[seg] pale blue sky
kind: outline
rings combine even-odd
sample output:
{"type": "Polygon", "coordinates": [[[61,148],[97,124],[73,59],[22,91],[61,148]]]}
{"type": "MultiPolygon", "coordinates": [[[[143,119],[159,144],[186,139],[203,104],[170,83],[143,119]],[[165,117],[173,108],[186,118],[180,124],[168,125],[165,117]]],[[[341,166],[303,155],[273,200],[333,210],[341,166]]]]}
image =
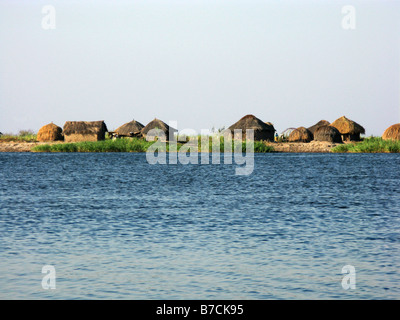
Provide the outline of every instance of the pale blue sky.
{"type": "Polygon", "coordinates": [[[231,1],[66,1],[36,1],[0,0],[0,132],[17,132],[21,129],[37,129],[52,121],[61,126],[68,120],[105,120],[110,131],[134,118],[145,125],[154,118],[178,121],[178,129],[191,128],[197,130],[230,125],[250,112],[265,121],[272,121],[279,133],[288,127],[309,126],[322,119],[332,121],[344,115],[362,124],[369,135],[380,135],[389,126],[400,121],[400,1],[231,1]],[[56,30],[42,30],[42,7],[49,4],[56,8],[56,30]],[[342,6],[351,4],[356,8],[356,30],[342,29],[342,6]]]}

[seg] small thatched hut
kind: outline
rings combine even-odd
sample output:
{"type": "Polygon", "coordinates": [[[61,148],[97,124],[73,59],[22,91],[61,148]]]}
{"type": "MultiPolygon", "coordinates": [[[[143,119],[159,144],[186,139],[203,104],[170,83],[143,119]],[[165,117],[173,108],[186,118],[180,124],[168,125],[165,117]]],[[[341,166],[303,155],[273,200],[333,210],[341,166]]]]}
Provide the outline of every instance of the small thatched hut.
{"type": "Polygon", "coordinates": [[[365,130],[362,126],[355,122],[349,119],[344,116],[342,116],[342,117],[334,121],[331,125],[331,126],[336,128],[341,133],[343,142],[344,141],[359,141],[360,139],[360,134],[365,134],[365,130]]]}
{"type": "Polygon", "coordinates": [[[118,136],[133,137],[138,137],[143,136],[141,132],[144,127],[144,125],[137,121],[133,120],[130,122],[126,123],[115,130],[115,132],[118,136]]]}
{"type": "Polygon", "coordinates": [[[317,141],[326,141],[334,143],[342,143],[342,140],[340,132],[334,127],[333,127],[329,125],[325,125],[327,126],[322,126],[316,129],[314,135],[314,140],[317,141]]]}
{"type": "Polygon", "coordinates": [[[40,128],[37,135],[37,140],[42,142],[53,141],[63,140],[64,138],[62,134],[62,128],[52,123],[50,123],[40,128]]]}
{"type": "MultiPolygon", "coordinates": [[[[162,131],[164,133],[166,142],[167,141],[169,141],[169,135],[173,136],[176,131],[177,133],[176,129],[171,127],[160,119],[155,118],[154,120],[153,120],[144,127],[141,131],[143,137],[147,139],[147,137],[153,137],[150,139],[154,139],[157,135],[156,133],[152,132],[152,134],[149,134],[149,131],[155,129],[162,131]]],[[[164,139],[160,139],[161,141],[164,140],[164,139]]]]}
{"type": "Polygon", "coordinates": [[[282,133],[281,131],[281,134],[278,136],[285,140],[287,140],[292,132],[297,129],[295,128],[291,128],[293,127],[285,129],[282,133]]]}
{"type": "Polygon", "coordinates": [[[304,127],[299,127],[291,132],[289,136],[289,142],[309,142],[313,140],[313,134],[309,130],[304,127]]]}
{"type": "Polygon", "coordinates": [[[105,134],[108,130],[104,121],[95,121],[91,122],[79,121],[67,121],[64,126],[63,130],[65,142],[95,141],[104,140],[105,138],[105,134]]]}
{"type": "Polygon", "coordinates": [[[399,124],[395,124],[386,129],[382,136],[382,139],[387,140],[400,140],[400,122],[399,124]]]}
{"type": "Polygon", "coordinates": [[[326,120],[321,120],[312,126],[308,128],[307,129],[313,134],[315,133],[316,129],[317,129],[322,126],[330,125],[330,122],[326,120]]]}
{"type": "Polygon", "coordinates": [[[234,124],[227,129],[230,130],[233,136],[235,130],[242,130],[242,139],[246,139],[246,129],[254,129],[254,140],[256,141],[265,140],[274,141],[274,137],[275,129],[272,123],[266,123],[262,121],[253,115],[246,115],[234,124]]]}

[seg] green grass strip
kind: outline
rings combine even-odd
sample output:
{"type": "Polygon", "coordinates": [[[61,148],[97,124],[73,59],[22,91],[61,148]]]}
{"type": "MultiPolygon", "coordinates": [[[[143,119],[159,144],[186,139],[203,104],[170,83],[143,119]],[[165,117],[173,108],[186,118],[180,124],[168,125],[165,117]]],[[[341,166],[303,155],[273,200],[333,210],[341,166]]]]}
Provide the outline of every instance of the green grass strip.
{"type": "MultiPolygon", "coordinates": [[[[65,143],[46,144],[38,145],[32,148],[32,152],[146,152],[147,150],[154,142],[149,142],[143,139],[135,138],[120,138],[122,139],[111,140],[107,139],[103,141],[89,142],[65,143]]],[[[254,152],[260,153],[273,152],[274,150],[272,146],[268,146],[260,141],[254,141],[254,152]]],[[[224,143],[223,138],[220,141],[220,152],[224,152],[224,143]]],[[[211,138],[210,137],[208,151],[212,152],[213,147],[211,138]]],[[[200,139],[198,141],[198,152],[207,151],[201,148],[200,139]]],[[[246,153],[246,142],[242,142],[242,151],[246,153]]],[[[178,151],[184,144],[178,143],[177,147],[178,151]]],[[[167,151],[169,151],[169,145],[167,142],[166,147],[167,151]]],[[[232,140],[232,146],[235,144],[232,140]]]]}
{"type": "Polygon", "coordinates": [[[369,138],[365,138],[363,141],[339,145],[332,149],[331,151],[335,153],[400,153],[400,141],[386,140],[381,139],[383,138],[377,137],[371,137],[369,138]]]}

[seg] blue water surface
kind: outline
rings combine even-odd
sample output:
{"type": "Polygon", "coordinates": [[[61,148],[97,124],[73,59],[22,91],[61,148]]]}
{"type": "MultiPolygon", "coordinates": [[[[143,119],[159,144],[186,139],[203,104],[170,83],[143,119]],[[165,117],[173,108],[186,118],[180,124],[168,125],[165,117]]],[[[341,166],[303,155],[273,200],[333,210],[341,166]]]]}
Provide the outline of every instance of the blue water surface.
{"type": "Polygon", "coordinates": [[[236,164],[204,165],[149,165],[143,153],[80,153],[66,154],[0,153],[0,299],[400,299],[400,154],[256,154],[254,172],[248,176],[235,176],[236,164]],[[42,289],[42,268],[50,264],[56,269],[56,290],[42,289]],[[344,290],[342,286],[342,268],[346,265],[354,266],[356,273],[356,288],[344,290]]]}

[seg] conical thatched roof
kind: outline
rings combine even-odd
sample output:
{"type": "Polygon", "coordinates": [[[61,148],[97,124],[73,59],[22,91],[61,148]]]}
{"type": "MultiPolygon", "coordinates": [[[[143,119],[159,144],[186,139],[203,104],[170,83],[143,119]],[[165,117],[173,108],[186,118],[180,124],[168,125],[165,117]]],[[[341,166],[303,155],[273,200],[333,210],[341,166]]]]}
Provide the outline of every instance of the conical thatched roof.
{"type": "Polygon", "coordinates": [[[289,136],[289,142],[310,142],[312,139],[313,141],[313,134],[309,130],[304,127],[299,127],[291,132],[289,136]]]}
{"type": "Polygon", "coordinates": [[[97,134],[101,132],[107,132],[108,130],[104,122],[105,121],[94,121],[90,122],[84,121],[67,121],[64,126],[64,135],[77,134],[97,134]]]}
{"type": "Polygon", "coordinates": [[[167,140],[168,138],[169,140],[169,135],[170,131],[177,132],[177,130],[176,129],[171,127],[160,119],[155,118],[154,120],[153,120],[144,127],[141,132],[145,137],[151,129],[158,129],[164,132],[167,140]]]}
{"type": "Polygon", "coordinates": [[[274,127],[273,123],[269,122],[265,122],[265,125],[266,123],[269,127],[270,126],[274,127]]]}
{"type": "Polygon", "coordinates": [[[330,125],[330,122],[326,120],[321,120],[312,126],[308,128],[309,132],[310,130],[313,135],[315,131],[315,130],[320,127],[323,126],[330,125]]]}
{"type": "Polygon", "coordinates": [[[344,116],[342,116],[342,117],[334,121],[330,126],[334,127],[339,130],[339,131],[342,135],[345,134],[365,134],[365,130],[362,126],[355,122],[349,119],[344,116]]]}
{"type": "Polygon", "coordinates": [[[126,123],[123,125],[117,128],[115,131],[118,135],[120,135],[131,136],[129,135],[140,133],[144,127],[144,125],[137,121],[133,120],[130,122],[126,123]]]}
{"type": "Polygon", "coordinates": [[[243,139],[247,139],[246,130],[248,129],[254,131],[254,140],[257,141],[265,140],[274,141],[274,135],[275,129],[273,125],[269,122],[265,123],[258,118],[253,115],[246,115],[234,124],[229,127],[225,132],[229,132],[236,136],[234,130],[241,130],[243,139]]]}
{"type": "Polygon", "coordinates": [[[400,122],[399,124],[395,124],[386,129],[382,136],[382,139],[387,140],[400,140],[400,122]]]}
{"type": "Polygon", "coordinates": [[[342,140],[340,132],[334,127],[333,127],[329,125],[325,125],[327,126],[322,126],[316,129],[314,133],[314,140],[317,141],[325,141],[337,143],[342,143],[342,140]]]}
{"type": "Polygon", "coordinates": [[[62,129],[62,128],[52,123],[50,123],[40,128],[37,135],[37,140],[40,141],[52,141],[63,140],[62,129]]]}
{"type": "Polygon", "coordinates": [[[236,129],[240,129],[245,133],[246,129],[251,129],[259,131],[269,131],[273,133],[275,132],[275,129],[271,123],[266,123],[262,121],[258,118],[253,115],[246,115],[234,124],[229,127],[228,129],[232,131],[236,129]]]}

